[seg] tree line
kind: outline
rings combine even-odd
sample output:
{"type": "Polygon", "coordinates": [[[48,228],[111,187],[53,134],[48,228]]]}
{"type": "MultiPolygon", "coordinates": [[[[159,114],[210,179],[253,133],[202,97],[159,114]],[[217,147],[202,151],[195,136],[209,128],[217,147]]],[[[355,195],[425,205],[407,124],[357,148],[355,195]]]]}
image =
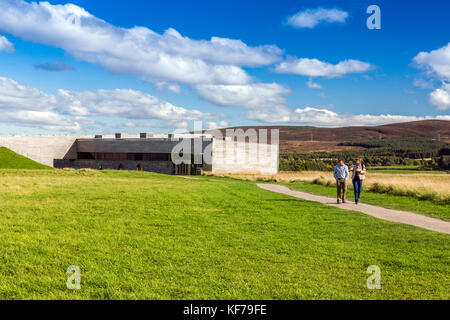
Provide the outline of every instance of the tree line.
{"type": "Polygon", "coordinates": [[[364,163],[368,166],[408,166],[413,165],[431,168],[438,167],[448,170],[448,164],[450,156],[450,144],[416,137],[405,137],[401,138],[387,138],[379,140],[375,140],[344,142],[339,145],[344,146],[358,146],[364,148],[363,150],[356,150],[333,152],[326,152],[304,153],[300,152],[288,153],[284,153],[280,155],[280,171],[301,171],[308,170],[331,171],[339,158],[345,158],[348,163],[352,164],[355,158],[359,156],[363,157],[364,163]]]}

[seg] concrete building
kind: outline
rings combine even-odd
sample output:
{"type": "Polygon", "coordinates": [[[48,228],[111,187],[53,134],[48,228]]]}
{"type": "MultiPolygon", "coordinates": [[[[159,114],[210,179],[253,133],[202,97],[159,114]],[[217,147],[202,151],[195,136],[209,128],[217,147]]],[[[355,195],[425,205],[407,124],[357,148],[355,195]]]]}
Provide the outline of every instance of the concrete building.
{"type": "Polygon", "coordinates": [[[0,145],[8,148],[19,154],[41,163],[61,169],[65,168],[84,169],[140,170],[166,174],[183,175],[199,174],[201,170],[215,172],[242,172],[251,173],[274,174],[278,172],[279,151],[278,144],[257,143],[244,141],[237,141],[233,138],[214,137],[207,134],[156,135],[144,133],[138,135],[119,134],[104,136],[0,136],[0,145]]]}

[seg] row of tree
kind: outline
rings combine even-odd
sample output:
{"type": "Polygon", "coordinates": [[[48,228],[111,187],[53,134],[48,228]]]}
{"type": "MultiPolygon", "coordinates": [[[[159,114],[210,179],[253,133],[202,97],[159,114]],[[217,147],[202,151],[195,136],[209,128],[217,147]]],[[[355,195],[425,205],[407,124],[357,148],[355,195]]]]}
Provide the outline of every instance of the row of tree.
{"type": "Polygon", "coordinates": [[[448,155],[450,155],[450,144],[421,138],[411,137],[413,138],[400,138],[388,139],[342,143],[343,146],[359,146],[367,149],[360,150],[333,152],[299,153],[285,153],[280,155],[280,171],[299,171],[308,170],[331,171],[339,158],[345,158],[348,163],[353,164],[355,158],[359,156],[363,157],[364,163],[368,166],[409,166],[440,167],[444,169],[448,169],[448,155]]]}

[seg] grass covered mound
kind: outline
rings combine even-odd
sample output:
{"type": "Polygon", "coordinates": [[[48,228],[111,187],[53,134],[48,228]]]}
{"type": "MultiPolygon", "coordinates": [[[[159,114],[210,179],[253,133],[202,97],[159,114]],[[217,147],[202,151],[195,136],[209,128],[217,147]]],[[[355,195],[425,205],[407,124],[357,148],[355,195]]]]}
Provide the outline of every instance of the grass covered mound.
{"type": "Polygon", "coordinates": [[[450,236],[405,225],[380,220],[357,212],[347,211],[259,189],[253,182],[191,180],[142,172],[106,171],[46,171],[0,170],[0,284],[0,299],[449,299],[448,283],[450,236]],[[382,290],[367,290],[367,268],[371,265],[380,266],[382,290]],[[81,268],[81,290],[68,290],[66,269],[73,264],[81,268]]]}
{"type": "Polygon", "coordinates": [[[36,162],[30,159],[20,155],[14,152],[9,149],[4,147],[0,147],[0,169],[31,169],[35,170],[46,169],[51,169],[51,168],[42,164],[36,162]]]}

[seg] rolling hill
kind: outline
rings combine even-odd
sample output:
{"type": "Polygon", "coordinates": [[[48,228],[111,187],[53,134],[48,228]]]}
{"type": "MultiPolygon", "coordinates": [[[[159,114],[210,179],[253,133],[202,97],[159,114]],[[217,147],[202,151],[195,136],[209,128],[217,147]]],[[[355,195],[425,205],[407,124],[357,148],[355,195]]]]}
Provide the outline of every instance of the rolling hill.
{"type": "Polygon", "coordinates": [[[400,123],[378,126],[364,126],[329,128],[323,128],[307,126],[267,126],[239,127],[245,130],[249,128],[260,129],[280,129],[280,152],[309,152],[332,151],[357,150],[362,148],[355,146],[343,146],[338,144],[343,142],[354,141],[372,140],[381,138],[417,137],[435,140],[439,138],[444,142],[450,142],[450,121],[442,120],[426,120],[422,121],[400,123]]]}
{"type": "Polygon", "coordinates": [[[20,155],[4,147],[0,147],[0,169],[51,169],[50,167],[43,165],[23,156],[20,155]]]}

